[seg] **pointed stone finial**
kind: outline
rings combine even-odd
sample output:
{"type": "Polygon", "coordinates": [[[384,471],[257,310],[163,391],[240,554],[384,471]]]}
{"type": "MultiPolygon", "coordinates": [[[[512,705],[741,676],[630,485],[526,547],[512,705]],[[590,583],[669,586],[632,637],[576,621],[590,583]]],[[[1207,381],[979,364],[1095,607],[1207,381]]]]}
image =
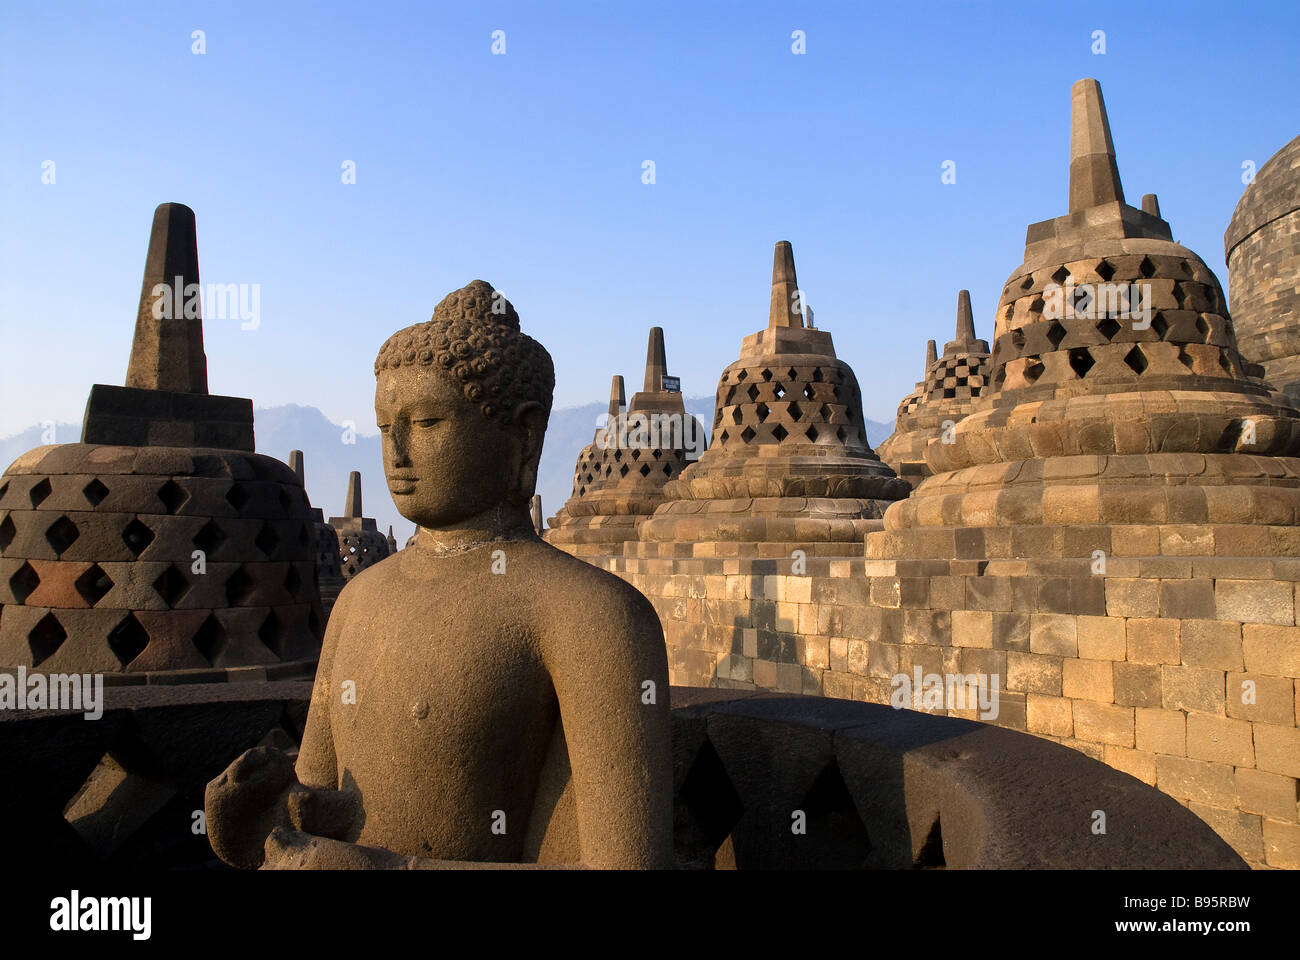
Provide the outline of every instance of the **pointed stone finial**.
{"type": "Polygon", "coordinates": [[[391,523],[386,538],[390,554],[391,553],[395,553],[398,548],[391,523]]]}
{"type": "Polygon", "coordinates": [[[185,294],[186,286],[200,284],[194,212],[180,203],[164,203],[155,210],[144,272],[132,347],[125,383],[127,387],[202,394],[208,394],[206,359],[203,347],[201,296],[189,299],[185,294]],[[155,296],[155,287],[166,286],[167,294],[155,296]]]}
{"type": "Polygon", "coordinates": [[[815,329],[814,316],[813,310],[810,305],[805,307],[806,313],[806,326],[810,329],[815,329]]]}
{"type": "Polygon", "coordinates": [[[780,241],[775,246],[769,314],[769,328],[784,327],[803,327],[801,296],[798,293],[798,286],[791,244],[787,241],[780,241]]]}
{"type": "Polygon", "coordinates": [[[542,503],[540,494],[534,494],[531,500],[530,507],[532,521],[536,532],[540,537],[544,528],[544,523],[542,513],[542,503]]]}
{"type": "Polygon", "coordinates": [[[289,458],[289,466],[294,473],[300,485],[305,486],[304,454],[302,450],[291,450],[289,458]]]}
{"type": "Polygon", "coordinates": [[[647,350],[647,355],[643,391],[648,392],[662,392],[662,378],[667,375],[665,345],[662,328],[657,326],[650,329],[647,350]]]}
{"type": "Polygon", "coordinates": [[[344,518],[361,518],[363,514],[361,480],[361,475],[359,471],[351,471],[349,477],[345,501],[344,518]]]}
{"type": "Polygon", "coordinates": [[[612,377],[608,411],[609,420],[615,420],[626,407],[626,402],[624,388],[624,379],[620,374],[612,377]]]}
{"type": "Polygon", "coordinates": [[[925,369],[928,374],[929,368],[936,363],[938,357],[937,352],[937,345],[935,340],[931,339],[927,341],[925,369]]]}
{"type": "Polygon", "coordinates": [[[1158,218],[1161,217],[1157,194],[1145,194],[1142,198],[1141,209],[1146,213],[1158,218]]]}
{"type": "Polygon", "coordinates": [[[1071,102],[1071,141],[1069,179],[1069,210],[1071,214],[1102,204],[1124,200],[1108,119],[1100,85],[1095,79],[1088,78],[1077,81],[1072,87],[1071,102]]]}
{"type": "Polygon", "coordinates": [[[976,340],[969,290],[959,290],[955,338],[955,342],[968,343],[976,340]]]}

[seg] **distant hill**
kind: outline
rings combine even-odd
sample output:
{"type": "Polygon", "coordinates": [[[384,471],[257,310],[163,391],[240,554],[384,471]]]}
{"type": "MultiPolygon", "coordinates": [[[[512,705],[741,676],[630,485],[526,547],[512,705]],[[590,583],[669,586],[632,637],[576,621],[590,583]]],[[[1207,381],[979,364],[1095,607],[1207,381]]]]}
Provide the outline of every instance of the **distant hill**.
{"type": "MultiPolygon", "coordinates": [[[[287,462],[291,449],[304,451],[306,488],[313,505],[321,507],[326,518],[342,513],[348,475],[353,470],[361,470],[365,514],[375,518],[384,533],[391,524],[400,545],[413,533],[413,524],[399,515],[384,482],[380,437],[356,435],[351,443],[344,443],[344,426],[331,422],[314,406],[286,405],[255,410],[256,451],[287,462]]],[[[575,462],[580,449],[591,442],[605,404],[595,404],[552,410],[539,470],[538,491],[542,496],[544,517],[550,519],[570,496],[575,462]]],[[[43,426],[33,426],[14,436],[0,439],[0,463],[6,466],[26,451],[42,444],[43,426]]],[[[685,398],[686,409],[709,429],[713,414],[713,396],[685,398]]],[[[81,424],[61,423],[54,425],[53,441],[62,443],[79,441],[81,424]]],[[[892,424],[866,420],[868,441],[874,448],[892,432],[892,424]]]]}

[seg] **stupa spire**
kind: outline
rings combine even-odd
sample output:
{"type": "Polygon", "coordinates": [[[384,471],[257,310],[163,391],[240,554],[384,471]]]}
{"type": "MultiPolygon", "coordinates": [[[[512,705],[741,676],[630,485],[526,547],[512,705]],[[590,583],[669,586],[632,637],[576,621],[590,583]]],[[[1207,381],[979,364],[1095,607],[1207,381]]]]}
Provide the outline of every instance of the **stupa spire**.
{"type": "Polygon", "coordinates": [[[164,203],[155,210],[146,260],[131,353],[125,383],[126,387],[204,394],[208,393],[206,358],[203,347],[201,296],[186,297],[186,288],[200,284],[194,212],[182,203],[164,203]],[[167,293],[154,294],[160,286],[166,288],[167,293]]]}
{"type": "Polygon", "coordinates": [[[349,476],[344,511],[344,518],[363,518],[361,475],[359,471],[352,471],[349,476]]]}
{"type": "Polygon", "coordinates": [[[1069,179],[1069,211],[1073,214],[1094,206],[1124,200],[1108,119],[1100,85],[1094,78],[1084,78],[1073,84],[1071,95],[1071,141],[1069,179]]]}
{"type": "Polygon", "coordinates": [[[302,450],[291,450],[289,458],[289,466],[294,473],[300,485],[305,486],[305,474],[304,455],[302,450]]]}
{"type": "Polygon", "coordinates": [[[616,419],[626,407],[626,403],[624,387],[624,378],[620,375],[612,376],[608,410],[608,416],[611,421],[616,419]]]}
{"type": "Polygon", "coordinates": [[[925,368],[927,372],[934,364],[937,360],[937,345],[934,339],[927,340],[925,368]]]}
{"type": "Polygon", "coordinates": [[[662,378],[667,374],[666,357],[663,329],[657,326],[650,329],[647,348],[647,355],[643,391],[648,392],[662,392],[662,378]]]}
{"type": "Polygon", "coordinates": [[[976,339],[969,290],[959,290],[958,301],[955,341],[961,343],[971,343],[976,339]]]}
{"type": "Polygon", "coordinates": [[[780,241],[775,245],[769,315],[769,328],[784,327],[803,327],[802,305],[798,296],[798,286],[792,249],[790,241],[780,241]]]}

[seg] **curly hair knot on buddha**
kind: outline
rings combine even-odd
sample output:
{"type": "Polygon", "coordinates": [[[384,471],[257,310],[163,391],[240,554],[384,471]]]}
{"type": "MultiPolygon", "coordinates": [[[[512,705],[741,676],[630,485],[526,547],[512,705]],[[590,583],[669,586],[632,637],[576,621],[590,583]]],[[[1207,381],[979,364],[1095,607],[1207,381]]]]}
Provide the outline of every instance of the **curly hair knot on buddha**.
{"type": "Polygon", "coordinates": [[[479,279],[448,295],[438,304],[430,321],[404,328],[388,338],[377,355],[374,374],[405,365],[421,365],[442,368],[461,385],[466,399],[479,405],[485,418],[508,422],[520,404],[532,401],[540,404],[545,416],[549,416],[554,386],[554,370],[551,357],[542,345],[520,331],[519,317],[512,304],[485,282],[479,279]]]}

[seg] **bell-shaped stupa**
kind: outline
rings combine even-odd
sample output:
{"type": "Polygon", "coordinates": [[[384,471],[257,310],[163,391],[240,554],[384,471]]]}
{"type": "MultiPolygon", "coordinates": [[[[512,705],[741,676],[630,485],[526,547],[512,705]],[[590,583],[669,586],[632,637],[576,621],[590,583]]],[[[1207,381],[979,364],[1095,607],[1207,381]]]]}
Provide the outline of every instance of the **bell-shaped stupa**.
{"type": "Polygon", "coordinates": [[[349,476],[343,517],[329,517],[329,525],[334,529],[342,576],[348,582],[363,570],[387,557],[395,547],[395,540],[390,544],[389,537],[379,531],[375,519],[363,517],[363,509],[360,471],[352,471],[349,476]]]}
{"type": "Polygon", "coordinates": [[[641,546],[649,556],[657,543],[676,543],[675,553],[720,543],[781,544],[840,543],[851,556],[890,503],[907,495],[910,487],[876,456],[867,442],[859,386],[850,366],[836,358],[831,333],[804,324],[804,297],[798,286],[791,244],[781,240],[775,248],[768,326],[743,340],[739,359],[723,370],[717,391],[711,444],[700,460],[664,486],[665,501],[640,529],[641,546]]]}

